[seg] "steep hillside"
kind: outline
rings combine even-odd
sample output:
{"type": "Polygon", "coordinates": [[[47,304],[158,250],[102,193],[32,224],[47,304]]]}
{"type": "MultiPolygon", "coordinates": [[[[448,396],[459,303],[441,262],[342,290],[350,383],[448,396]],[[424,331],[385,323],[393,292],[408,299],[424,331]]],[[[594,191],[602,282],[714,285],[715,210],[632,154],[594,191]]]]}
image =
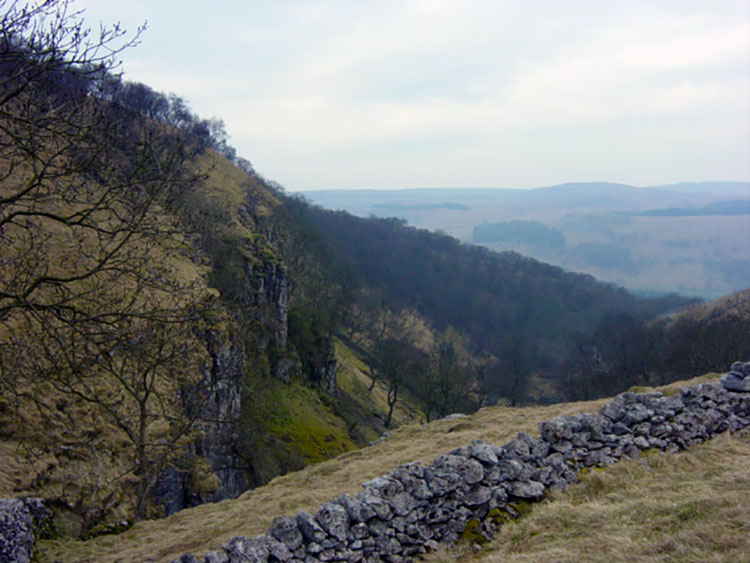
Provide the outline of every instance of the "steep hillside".
{"type": "Polygon", "coordinates": [[[397,217],[416,227],[443,231],[465,242],[474,241],[498,251],[510,250],[623,286],[633,291],[677,291],[706,298],[715,298],[744,288],[750,275],[747,206],[750,195],[750,185],[745,182],[712,182],[643,188],[603,182],[568,184],[532,189],[429,189],[342,191],[326,190],[303,192],[309,200],[328,208],[345,210],[359,216],[397,217]],[[498,224],[501,229],[518,220],[537,223],[564,236],[564,244],[542,245],[524,239],[496,240],[482,236],[481,231],[498,224]],[[479,238],[473,238],[474,229],[480,230],[479,238]]]}
{"type": "MultiPolygon", "coordinates": [[[[336,458],[275,479],[267,485],[245,494],[240,499],[188,509],[163,520],[144,522],[115,537],[102,537],[86,542],[45,541],[41,545],[41,560],[106,560],[139,561],[149,559],[167,561],[185,552],[199,553],[216,548],[237,534],[253,536],[266,530],[273,516],[306,510],[312,513],[324,502],[345,492],[356,495],[361,483],[405,463],[414,461],[429,462],[438,455],[478,439],[498,444],[506,443],[520,431],[535,433],[538,422],[558,415],[597,411],[604,401],[525,408],[488,407],[469,417],[402,427],[386,440],[375,446],[343,454],[336,458]]],[[[645,553],[660,541],[659,535],[701,523],[710,505],[732,517],[725,522],[736,522],[743,496],[733,493],[747,486],[747,473],[742,467],[750,452],[750,443],[745,439],[722,438],[677,455],[657,454],[587,474],[580,484],[534,507],[530,516],[502,529],[503,548],[514,552],[555,547],[555,542],[567,541],[568,554],[574,549],[577,533],[566,535],[566,530],[585,530],[592,526],[606,534],[605,523],[593,524],[593,515],[587,515],[585,501],[594,498],[593,510],[609,510],[608,514],[623,514],[630,509],[639,484],[652,488],[648,509],[659,513],[655,523],[675,523],[639,537],[635,521],[628,528],[630,547],[639,546],[645,553]],[[695,474],[684,483],[680,479],[692,470],[707,477],[700,487],[691,487],[695,474]],[[539,539],[535,526],[551,526],[539,539]],[[739,480],[728,491],[722,488],[736,476],[739,480]],[[717,496],[716,505],[705,504],[714,491],[717,496]]],[[[698,552],[712,556],[724,549],[747,550],[746,538],[733,533],[717,533],[716,541],[692,545],[698,552]]],[[[684,383],[690,384],[716,378],[712,375],[684,383]]],[[[667,394],[675,392],[677,384],[661,389],[667,394]]],[[[609,550],[620,549],[625,540],[613,543],[609,550]]]]}
{"type": "Polygon", "coordinates": [[[411,227],[395,219],[362,219],[343,212],[333,212],[292,202],[287,203],[301,221],[308,221],[324,234],[326,242],[351,264],[363,283],[383,290],[390,301],[414,309],[438,327],[452,326],[470,336],[475,346],[486,352],[496,352],[501,344],[514,338],[526,340],[530,363],[536,367],[554,364],[564,346],[567,336],[575,330],[587,330],[605,313],[625,312],[644,317],[688,302],[675,296],[662,299],[638,299],[620,288],[599,282],[589,276],[566,272],[559,268],[510,252],[498,254],[476,246],[463,244],[451,237],[411,227]]]}
{"type": "Polygon", "coordinates": [[[679,321],[681,319],[687,319],[700,322],[709,323],[724,320],[733,320],[750,318],[750,288],[721,298],[704,303],[697,304],[686,308],[676,313],[666,315],[665,319],[671,322],[679,321]]]}
{"type": "MultiPolygon", "coordinates": [[[[0,495],[41,495],[54,510],[57,534],[86,537],[107,531],[113,523],[172,513],[187,506],[231,497],[276,475],[364,444],[385,429],[371,411],[384,410],[374,399],[368,411],[337,390],[335,374],[336,358],[330,338],[305,348],[289,341],[289,306],[300,302],[291,286],[296,270],[284,263],[293,226],[279,210],[283,206],[271,189],[248,168],[243,171],[216,151],[228,154],[220,124],[195,117],[182,99],[157,93],[143,85],[123,83],[113,72],[122,31],[104,28],[96,39],[86,29],[78,13],[65,11],[65,3],[50,2],[27,7],[10,3],[0,19],[0,343],[0,413],[3,462],[0,468],[0,495]],[[302,373],[306,365],[313,365],[314,374],[302,373]]],[[[293,341],[307,317],[298,314],[291,335],[293,341]]]]}
{"type": "MultiPolygon", "coordinates": [[[[383,420],[388,409],[382,382],[371,389],[359,356],[341,343],[325,358],[330,364],[329,388],[302,373],[307,352],[328,354],[327,339],[319,349],[297,351],[288,340],[288,307],[298,303],[290,289],[281,246],[291,226],[276,217],[282,204],[261,181],[239,169],[211,149],[198,154],[189,166],[196,179],[189,192],[183,192],[174,214],[156,208],[153,221],[172,225],[171,240],[182,240],[175,248],[144,242],[139,248],[143,258],[170,267],[155,269],[162,285],[151,284],[141,290],[146,304],[168,288],[192,302],[203,300],[211,305],[201,310],[200,324],[185,325],[185,331],[171,330],[164,335],[181,347],[191,341],[191,356],[165,356],[164,371],[155,372],[153,395],[160,401],[180,396],[179,386],[196,385],[202,395],[181,395],[186,404],[173,404],[161,415],[143,399],[150,416],[142,426],[147,438],[138,442],[138,420],[128,403],[108,403],[110,394],[118,402],[130,383],[123,375],[124,364],[103,372],[95,362],[85,372],[60,372],[44,379],[43,365],[30,366],[37,381],[17,376],[24,362],[39,360],[34,356],[36,329],[20,330],[15,312],[0,319],[4,392],[0,401],[4,462],[0,468],[0,496],[39,495],[56,508],[57,533],[88,536],[106,530],[111,522],[133,519],[140,497],[145,515],[156,516],[203,502],[232,497],[275,476],[367,444],[385,431],[383,420]],[[167,449],[147,453],[154,480],[147,495],[137,493],[139,478],[131,457],[139,444],[151,449],[151,440],[158,439],[165,420],[182,416],[183,408],[190,412],[175,443],[167,449]],[[186,377],[173,381],[173,369],[184,370],[186,377]],[[336,377],[336,363],[341,364],[338,384],[336,377]]],[[[38,250],[39,259],[62,265],[65,260],[55,250],[59,239],[46,237],[43,223],[31,232],[51,244],[38,250]]],[[[416,420],[419,414],[403,410],[411,403],[404,401],[394,414],[394,424],[416,420]]],[[[137,286],[129,269],[104,287],[137,286]]],[[[6,244],[2,255],[10,261],[9,253],[25,249],[6,244]]],[[[65,357],[57,354],[48,361],[62,362],[65,357]]],[[[144,374],[134,365],[132,377],[144,374]]],[[[133,406],[143,396],[133,393],[133,406]]],[[[88,249],[87,239],[77,249],[88,249]]],[[[133,251],[126,255],[132,266],[133,251]]]]}

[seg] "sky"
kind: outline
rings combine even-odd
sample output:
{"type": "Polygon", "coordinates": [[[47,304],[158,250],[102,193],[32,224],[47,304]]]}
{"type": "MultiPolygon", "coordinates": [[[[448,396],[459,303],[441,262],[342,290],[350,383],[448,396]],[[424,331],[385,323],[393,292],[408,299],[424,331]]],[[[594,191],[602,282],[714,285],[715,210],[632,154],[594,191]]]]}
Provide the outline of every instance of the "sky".
{"type": "Polygon", "coordinates": [[[199,116],[223,118],[232,146],[264,176],[291,190],[438,187],[534,187],[568,182],[607,181],[643,186],[690,181],[749,181],[750,177],[750,4],[747,0],[589,0],[211,0],[79,0],[74,3],[91,27],[119,22],[132,33],[147,20],[139,45],[121,53],[126,78],[184,97],[199,116]]]}

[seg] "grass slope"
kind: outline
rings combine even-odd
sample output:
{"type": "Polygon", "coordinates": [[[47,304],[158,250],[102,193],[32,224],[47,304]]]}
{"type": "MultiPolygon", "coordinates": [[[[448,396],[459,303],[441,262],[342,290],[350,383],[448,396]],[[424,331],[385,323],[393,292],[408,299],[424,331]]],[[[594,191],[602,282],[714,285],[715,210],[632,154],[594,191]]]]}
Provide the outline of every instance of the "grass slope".
{"type": "MultiPolygon", "coordinates": [[[[520,431],[536,433],[538,422],[560,415],[596,411],[607,399],[595,401],[526,408],[491,407],[465,418],[401,427],[387,440],[375,446],[345,453],[335,458],[277,478],[267,485],[248,492],[235,500],[201,506],[180,512],[166,519],[142,522],[118,536],[102,536],[87,542],[52,540],[39,543],[41,561],[168,561],[186,552],[197,554],[215,549],[237,534],[252,536],[265,532],[274,515],[292,515],[300,510],[315,511],[324,502],[346,492],[356,495],[362,482],[410,461],[430,462],[437,456],[477,438],[499,444],[506,443],[520,431]]],[[[624,537],[616,544],[623,554],[628,555],[628,544],[650,536],[625,524],[636,521],[640,514],[646,515],[646,525],[655,527],[653,546],[668,542],[670,534],[675,534],[674,549],[679,553],[681,533],[691,534],[689,526],[702,527],[700,520],[709,521],[714,510],[721,510],[716,527],[721,528],[723,522],[733,522],[723,511],[733,514],[742,508],[739,504],[748,488],[747,462],[750,458],[750,440],[722,438],[678,456],[653,456],[646,458],[649,469],[641,461],[625,462],[601,472],[593,471],[580,484],[536,506],[528,518],[502,529],[497,549],[511,550],[509,554],[522,556],[519,545],[528,550],[527,541],[513,538],[532,537],[539,550],[552,549],[550,558],[565,560],[565,555],[557,552],[554,541],[564,541],[569,556],[578,560],[594,522],[602,529],[599,542],[606,542],[608,537],[624,537]],[[598,519],[589,515],[585,501],[602,510],[598,519]],[[711,464],[691,477],[691,468],[707,462],[711,464]],[[646,485],[651,488],[638,497],[633,493],[646,485]],[[639,506],[647,501],[649,513],[639,506]],[[669,521],[682,527],[670,527],[669,521]]],[[[726,541],[737,553],[744,553],[750,540],[731,532],[726,541]]],[[[676,393],[678,386],[716,378],[714,374],[661,388],[665,393],[676,393]]],[[[713,553],[710,538],[704,541],[704,553],[713,553]]],[[[591,547],[594,559],[602,552],[591,547]]],[[[745,517],[739,522],[745,527],[750,520],[745,517]]],[[[527,560],[537,560],[532,553],[527,560]]],[[[718,537],[715,529],[710,537],[718,537]]],[[[716,547],[718,554],[725,547],[716,547]]]]}
{"type": "Polygon", "coordinates": [[[709,322],[718,320],[735,318],[744,319],[750,317],[750,289],[746,289],[727,296],[707,302],[694,305],[678,312],[663,316],[665,320],[672,322],[684,319],[702,322],[709,322]]]}
{"type": "Polygon", "coordinates": [[[476,559],[489,563],[502,562],[622,562],[670,561],[675,562],[750,561],[750,505],[746,502],[750,495],[750,433],[738,436],[725,435],[676,455],[654,452],[582,475],[580,481],[562,492],[552,493],[522,518],[503,526],[492,542],[480,551],[466,546],[443,550],[428,557],[428,561],[443,563],[450,561],[476,559]]]}

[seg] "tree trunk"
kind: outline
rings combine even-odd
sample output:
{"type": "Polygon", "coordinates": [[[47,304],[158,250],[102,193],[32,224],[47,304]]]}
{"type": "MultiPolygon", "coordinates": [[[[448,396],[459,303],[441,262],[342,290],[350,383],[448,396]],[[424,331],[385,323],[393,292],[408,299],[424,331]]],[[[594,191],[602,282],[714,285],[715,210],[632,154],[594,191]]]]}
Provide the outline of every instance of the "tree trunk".
{"type": "Polygon", "coordinates": [[[389,408],[385,423],[386,428],[391,428],[393,412],[397,401],[398,391],[398,385],[392,384],[389,388],[388,392],[387,401],[389,408]]]}

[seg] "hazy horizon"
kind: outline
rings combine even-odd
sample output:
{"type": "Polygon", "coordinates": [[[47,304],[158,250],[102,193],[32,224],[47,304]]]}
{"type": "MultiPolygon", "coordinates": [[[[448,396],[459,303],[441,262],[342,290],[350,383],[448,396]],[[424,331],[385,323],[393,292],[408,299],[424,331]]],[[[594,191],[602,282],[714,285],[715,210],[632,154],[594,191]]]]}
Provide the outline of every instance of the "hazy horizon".
{"type": "Polygon", "coordinates": [[[338,0],[216,1],[209,6],[195,0],[172,2],[78,0],[72,7],[84,9],[90,26],[120,22],[132,32],[147,19],[150,24],[138,47],[122,53],[125,77],[186,98],[198,114],[223,118],[233,145],[260,173],[292,190],[395,188],[407,186],[546,186],[565,181],[610,181],[642,186],[705,180],[750,180],[750,5],[745,1],[664,0],[656,2],[587,2],[408,0],[351,3],[338,0]]]}
{"type": "Polygon", "coordinates": [[[528,190],[575,185],[585,185],[602,184],[622,186],[640,189],[668,189],[678,191],[678,188],[683,187],[688,191],[693,188],[707,184],[726,184],[727,191],[722,193],[733,194],[743,197],[750,197],[750,181],[734,181],[730,180],[716,181],[703,181],[677,182],[655,185],[637,185],[601,180],[584,182],[568,181],[545,185],[523,186],[423,186],[389,187],[338,188],[318,187],[303,188],[289,191],[296,192],[343,191],[392,191],[439,190],[528,190]]]}

